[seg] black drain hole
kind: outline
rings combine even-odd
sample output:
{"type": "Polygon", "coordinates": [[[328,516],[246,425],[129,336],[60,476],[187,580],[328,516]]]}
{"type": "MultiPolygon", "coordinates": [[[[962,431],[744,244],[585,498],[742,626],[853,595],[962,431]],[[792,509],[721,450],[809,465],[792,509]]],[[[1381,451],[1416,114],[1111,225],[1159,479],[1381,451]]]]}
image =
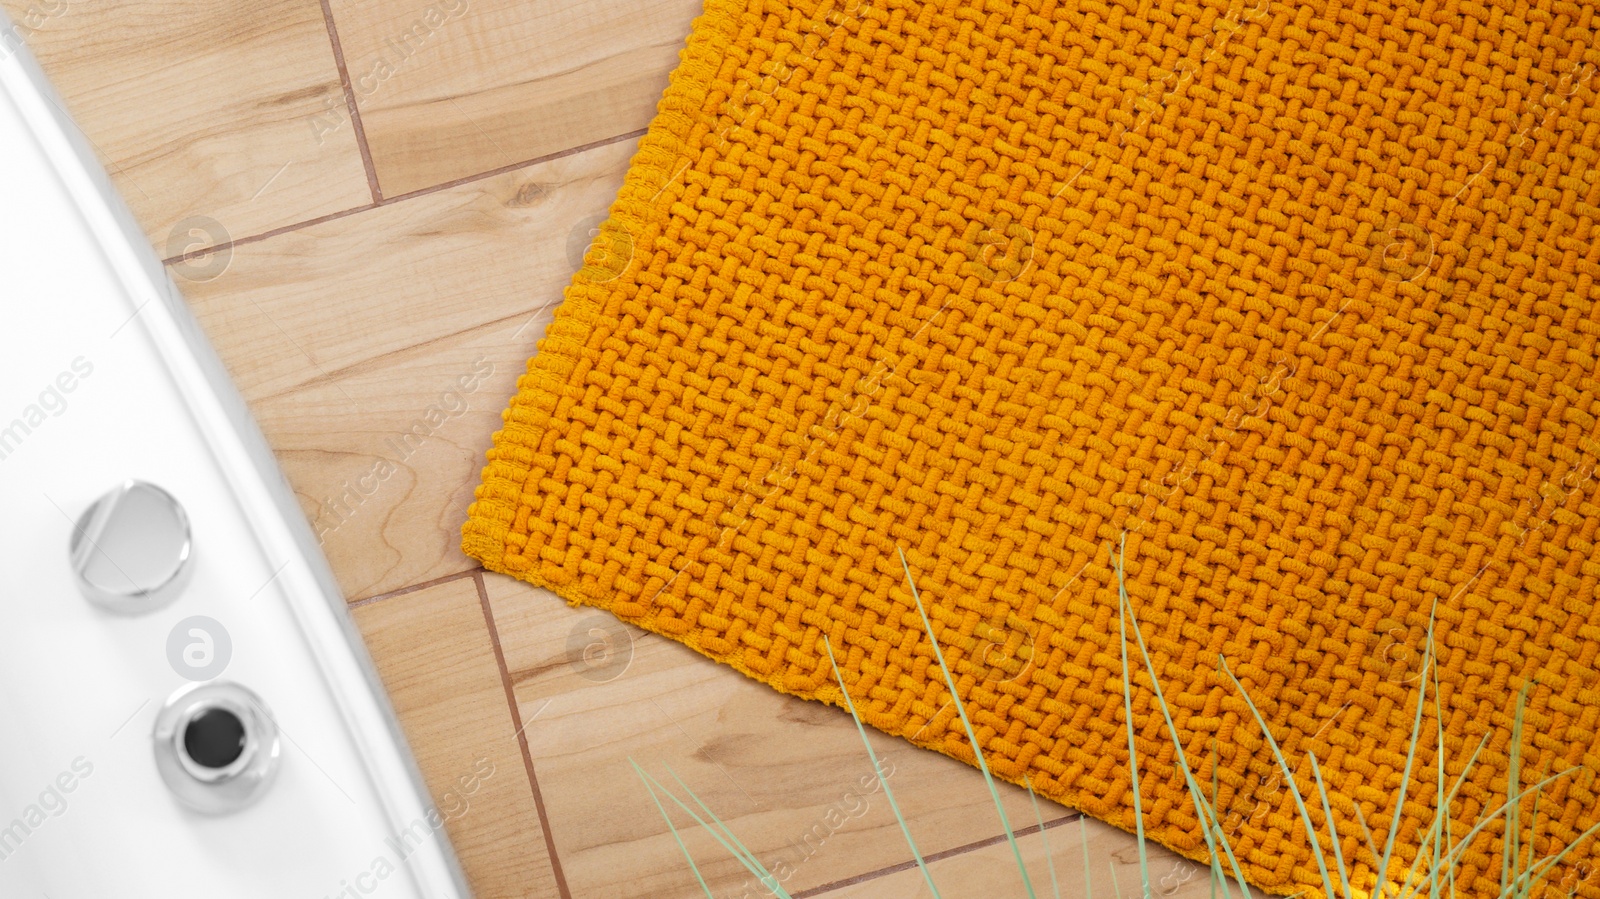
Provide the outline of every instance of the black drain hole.
{"type": "Polygon", "coordinates": [[[201,766],[214,769],[224,768],[236,761],[244,752],[246,733],[243,723],[238,716],[227,710],[219,708],[210,708],[193,718],[187,725],[184,736],[184,748],[191,759],[201,766]]]}

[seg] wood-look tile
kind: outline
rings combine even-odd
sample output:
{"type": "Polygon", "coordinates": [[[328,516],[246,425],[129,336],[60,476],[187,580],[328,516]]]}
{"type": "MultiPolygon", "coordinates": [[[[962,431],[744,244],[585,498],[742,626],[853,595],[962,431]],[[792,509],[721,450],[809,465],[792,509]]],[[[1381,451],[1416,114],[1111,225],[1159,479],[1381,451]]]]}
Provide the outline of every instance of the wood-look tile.
{"type": "MultiPolygon", "coordinates": [[[[1033,889],[1039,896],[1052,895],[1051,864],[1062,899],[1103,899],[1116,895],[1140,897],[1142,885],[1137,844],[1130,834],[1085,817],[1018,838],[1017,843],[1033,889]],[[1088,849],[1089,881],[1085,881],[1085,841],[1088,849]]],[[[987,899],[1019,899],[1028,895],[1010,843],[1002,839],[975,849],[931,862],[927,868],[942,897],[983,897],[987,899]]],[[[1147,844],[1152,899],[1206,899],[1212,895],[1210,869],[1178,856],[1156,843],[1147,844]]],[[[913,867],[884,876],[867,879],[816,894],[827,899],[928,899],[933,896],[921,871],[913,867]]],[[[1236,882],[1228,888],[1237,891],[1236,882]]]]}
{"type": "MultiPolygon", "coordinates": [[[[193,0],[107,0],[91,4],[64,0],[0,0],[63,98],[63,103],[93,145],[160,256],[165,258],[372,202],[371,191],[353,130],[321,128],[333,116],[350,117],[319,0],[254,0],[250,3],[215,4],[193,0]]],[[[209,258],[183,271],[196,278],[210,277],[227,261],[209,258]]]]}
{"type": "Polygon", "coordinates": [[[332,0],[332,9],[383,195],[395,196],[639,130],[649,123],[701,0],[550,0],[535,4],[509,0],[332,0]]]}
{"type": "MultiPolygon", "coordinates": [[[[263,426],[352,600],[387,593],[469,568],[457,535],[492,429],[592,229],[615,194],[636,141],[631,139],[376,208],[319,0],[264,0],[246,5],[116,0],[0,0],[21,38],[33,49],[162,258],[319,219],[328,220],[172,267],[263,426]]],[[[916,870],[873,876],[910,858],[845,713],[780,695],[685,648],[502,577],[486,578],[573,896],[701,896],[676,845],[628,762],[629,755],[665,780],[671,767],[799,892],[880,898],[923,895],[916,870]]],[[[418,0],[329,0],[381,190],[391,198],[636,132],[648,124],[700,0],[418,0]]],[[[355,613],[480,898],[557,896],[549,855],[474,579],[467,577],[357,606],[355,613]]],[[[933,863],[945,896],[1020,896],[1020,879],[1004,842],[958,852],[1001,831],[978,772],[873,731],[871,738],[925,853],[956,853],[933,863]]],[[[766,894],[708,835],[673,813],[718,898],[766,894]]],[[[1134,838],[1093,822],[1087,825],[1099,897],[1113,869],[1129,896],[1138,890],[1134,838]]],[[[1048,832],[1064,895],[1083,896],[1079,823],[1048,832]]],[[[1205,876],[1155,846],[1157,896],[1200,897],[1205,876]]],[[[1018,827],[1034,822],[1024,793],[1004,786],[1005,807],[1018,827]]],[[[1043,881],[1043,839],[1021,838],[1036,887],[1043,881]]]]}
{"type": "Polygon", "coordinates": [[[438,810],[478,899],[542,899],[559,895],[524,758],[508,704],[475,580],[467,577],[360,606],[352,611],[375,659],[438,810]]]}
{"type": "Polygon", "coordinates": [[[599,218],[613,199],[634,144],[630,140],[240,246],[230,269],[214,281],[187,287],[188,298],[245,395],[319,536],[348,598],[355,601],[473,567],[459,549],[459,533],[493,430],[599,218]]]}
{"type": "Polygon", "coordinates": [[[337,383],[363,365],[426,350],[430,344],[493,322],[505,322],[522,342],[524,360],[532,354],[541,331],[537,326],[521,330],[535,309],[555,304],[579,263],[589,233],[615,197],[638,139],[630,139],[299,229],[235,248],[227,271],[204,283],[179,283],[245,397],[252,402],[314,384],[337,383]]]}
{"type": "Polygon", "coordinates": [[[526,319],[483,326],[342,374],[336,379],[255,402],[254,411],[327,554],[346,596],[353,602],[476,566],[461,553],[459,530],[483,464],[488,435],[499,426],[502,411],[530,350],[523,340],[543,326],[539,320],[518,338],[513,336],[526,319]]]}
{"type": "MultiPolygon", "coordinates": [[[[673,771],[780,877],[789,892],[800,892],[910,860],[911,856],[852,721],[845,711],[783,695],[676,643],[638,630],[599,610],[569,607],[552,593],[488,573],[485,582],[533,756],[558,852],[574,895],[689,897],[704,895],[629,759],[676,788],[673,771]]],[[[869,729],[870,740],[923,852],[939,852],[1004,833],[993,802],[978,770],[869,729]]],[[[716,897],[767,896],[748,873],[682,812],[673,812],[688,847],[716,897]]],[[[1034,810],[1024,790],[1001,784],[1006,811],[1016,828],[1034,823],[1034,810]]],[[[1043,803],[1051,821],[1072,814],[1060,805],[1043,803]]]]}

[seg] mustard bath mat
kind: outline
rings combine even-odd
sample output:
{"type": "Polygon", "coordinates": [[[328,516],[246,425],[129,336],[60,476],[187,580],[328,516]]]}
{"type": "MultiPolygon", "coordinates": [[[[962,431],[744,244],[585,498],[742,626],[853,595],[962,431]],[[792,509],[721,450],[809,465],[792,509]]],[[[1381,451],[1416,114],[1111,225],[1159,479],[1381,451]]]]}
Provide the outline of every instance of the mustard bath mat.
{"type": "MultiPolygon", "coordinates": [[[[1381,844],[1405,768],[1432,612],[1437,652],[1392,875],[1412,858],[1436,815],[1435,741],[1442,715],[1448,787],[1488,738],[1448,812],[1456,840],[1505,801],[1515,696],[1528,689],[1522,784],[1575,765],[1541,800],[1536,851],[1542,859],[1597,821],[1600,482],[1599,311],[1600,121],[1596,6],[1561,2],[1186,0],[709,0],[610,215],[512,398],[464,530],[464,549],[485,564],[674,639],[789,694],[841,704],[821,637],[830,637],[856,705],[874,727],[973,762],[896,552],[902,547],[996,774],[1127,829],[1133,828],[1113,545],[1126,534],[1128,590],[1191,764],[1209,790],[1215,746],[1218,809],[1249,879],[1274,891],[1323,890],[1297,810],[1222,657],[1260,708],[1309,796],[1314,751],[1360,891],[1375,883],[1356,807],[1381,844]]],[[[1206,848],[1147,677],[1139,672],[1133,698],[1147,833],[1197,859],[1206,848]]],[[[1502,815],[1460,854],[1458,895],[1500,893],[1502,815]]],[[[1600,895],[1585,842],[1548,877],[1560,894],[1600,895]]]]}

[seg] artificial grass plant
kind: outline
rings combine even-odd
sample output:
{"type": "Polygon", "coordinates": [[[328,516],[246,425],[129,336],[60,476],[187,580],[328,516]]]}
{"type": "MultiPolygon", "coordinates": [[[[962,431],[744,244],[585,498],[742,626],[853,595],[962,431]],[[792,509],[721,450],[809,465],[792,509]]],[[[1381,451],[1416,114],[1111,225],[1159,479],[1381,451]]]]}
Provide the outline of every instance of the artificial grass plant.
{"type": "MultiPolygon", "coordinates": [[[[1224,660],[1219,659],[1219,668],[1244,701],[1288,787],[1315,858],[1325,897],[1352,899],[1458,899],[1455,873],[1463,850],[1497,818],[1505,818],[1500,893],[1492,899],[1531,899],[1553,867],[1579,844],[1600,830],[1600,823],[1583,832],[1575,842],[1544,858],[1536,858],[1539,800],[1545,788],[1577,770],[1576,766],[1542,778],[1527,790],[1521,784],[1523,718],[1531,682],[1520,691],[1514,708],[1506,800],[1457,839],[1448,812],[1489,738],[1486,733],[1447,793],[1443,725],[1435,715],[1437,792],[1434,798],[1434,817],[1404,875],[1374,888],[1372,872],[1358,885],[1355,861],[1344,854],[1330,797],[1315,754],[1307,752],[1311,776],[1310,796],[1303,794],[1290,765],[1261,712],[1224,660]],[[1531,795],[1530,838],[1524,843],[1520,808],[1531,795]],[[1311,808],[1321,809],[1325,832],[1313,820],[1311,808]]],[[[1218,787],[1214,763],[1209,797],[1194,776],[1125,588],[1124,546],[1115,557],[1121,620],[1125,722],[1134,723],[1132,666],[1129,657],[1129,630],[1144,668],[1207,844],[1212,896],[1253,896],[1214,801],[1218,787]]],[[[668,826],[693,875],[709,899],[714,897],[660,796],[665,796],[739,861],[776,899],[792,899],[782,883],[670,767],[666,768],[688,803],[634,762],[634,768],[668,826]]],[[[1409,746],[1391,823],[1381,847],[1376,844],[1358,805],[1355,817],[1377,872],[1388,872],[1398,846],[1400,816],[1419,746],[1430,679],[1437,699],[1439,689],[1433,649],[1433,619],[1431,614],[1409,746]]],[[[994,804],[1028,899],[1038,897],[992,775],[918,593],[914,577],[902,551],[900,558],[925,630],[994,804]]],[[[837,683],[918,870],[934,899],[944,898],[887,781],[828,641],[824,638],[837,683]]],[[[1143,899],[1153,897],[1139,786],[1140,766],[1132,726],[1128,730],[1130,776],[1143,899]]],[[[1061,893],[1037,795],[1026,783],[1046,852],[1051,896],[1060,899],[1061,893]]],[[[1094,884],[1086,832],[1082,827],[1085,895],[1092,897],[1094,884]]],[[[1112,872],[1112,893],[1120,899],[1121,890],[1112,872]]]]}

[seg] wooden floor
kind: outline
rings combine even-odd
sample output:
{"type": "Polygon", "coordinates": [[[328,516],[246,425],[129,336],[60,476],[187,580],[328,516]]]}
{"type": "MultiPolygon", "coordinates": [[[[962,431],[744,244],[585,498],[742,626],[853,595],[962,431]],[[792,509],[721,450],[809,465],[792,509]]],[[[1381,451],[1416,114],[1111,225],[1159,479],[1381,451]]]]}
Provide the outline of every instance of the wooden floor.
{"type": "MultiPolygon", "coordinates": [[[[771,866],[794,896],[901,897],[928,895],[848,715],[775,693],[680,646],[474,566],[458,549],[458,530],[500,412],[620,181],[698,7],[698,0],[176,0],[0,0],[52,78],[230,367],[320,536],[394,700],[478,897],[692,897],[704,895],[629,759],[667,780],[674,771],[771,866]],[[462,785],[492,770],[470,794],[462,785]]],[[[1001,898],[1026,895],[995,809],[978,771],[876,734],[873,746],[945,897],[1001,898]]],[[[1137,850],[1130,836],[1047,803],[1042,834],[1026,793],[1008,786],[1003,797],[1035,886],[1048,893],[1047,843],[1064,896],[1085,896],[1083,837],[1087,836],[1094,895],[1138,894],[1137,850]]],[[[717,899],[768,894],[706,835],[690,826],[684,839],[717,899]]],[[[1153,846],[1153,891],[1160,896],[1209,894],[1204,871],[1153,846]]]]}

